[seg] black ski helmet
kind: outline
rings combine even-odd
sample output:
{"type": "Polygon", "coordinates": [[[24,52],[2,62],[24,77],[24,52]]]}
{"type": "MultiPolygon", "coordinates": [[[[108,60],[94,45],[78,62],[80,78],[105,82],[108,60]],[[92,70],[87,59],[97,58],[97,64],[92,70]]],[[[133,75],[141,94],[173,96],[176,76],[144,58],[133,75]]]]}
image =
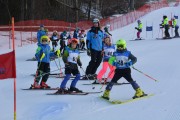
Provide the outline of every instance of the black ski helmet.
{"type": "Polygon", "coordinates": [[[165,15],[164,14],[163,19],[166,19],[168,17],[165,15]]]}

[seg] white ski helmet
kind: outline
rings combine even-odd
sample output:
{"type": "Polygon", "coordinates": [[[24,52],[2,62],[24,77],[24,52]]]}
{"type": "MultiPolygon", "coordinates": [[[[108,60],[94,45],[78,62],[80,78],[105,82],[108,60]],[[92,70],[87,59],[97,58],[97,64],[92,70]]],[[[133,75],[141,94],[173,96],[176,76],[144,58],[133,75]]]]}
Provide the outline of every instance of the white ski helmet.
{"type": "Polygon", "coordinates": [[[95,18],[93,19],[93,23],[99,23],[99,19],[95,18]]]}

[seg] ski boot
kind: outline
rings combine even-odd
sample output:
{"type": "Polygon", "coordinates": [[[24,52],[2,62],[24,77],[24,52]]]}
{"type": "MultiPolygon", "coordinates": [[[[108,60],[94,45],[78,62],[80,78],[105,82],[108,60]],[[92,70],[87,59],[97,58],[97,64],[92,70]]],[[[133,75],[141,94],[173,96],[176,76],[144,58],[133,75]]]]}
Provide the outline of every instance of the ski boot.
{"type": "Polygon", "coordinates": [[[105,90],[103,96],[101,97],[107,100],[111,99],[109,98],[110,92],[110,91],[111,90],[105,90]]]}
{"type": "Polygon", "coordinates": [[[56,94],[69,94],[70,92],[70,91],[64,88],[59,88],[61,89],[57,89],[59,90],[54,93],[56,94]]]}
{"type": "Polygon", "coordinates": [[[42,87],[37,83],[39,82],[34,82],[33,85],[31,85],[30,89],[40,89],[42,87]]]}
{"type": "Polygon", "coordinates": [[[82,93],[82,90],[77,89],[79,88],[74,87],[70,87],[69,91],[71,92],[82,93]]]}
{"type": "Polygon", "coordinates": [[[139,88],[135,90],[137,91],[136,92],[134,96],[133,95],[133,99],[139,98],[145,96],[147,96],[147,94],[146,94],[139,88]]]}
{"type": "Polygon", "coordinates": [[[52,88],[45,83],[47,82],[41,82],[40,87],[41,85],[41,88],[45,89],[48,88],[52,88]]]}

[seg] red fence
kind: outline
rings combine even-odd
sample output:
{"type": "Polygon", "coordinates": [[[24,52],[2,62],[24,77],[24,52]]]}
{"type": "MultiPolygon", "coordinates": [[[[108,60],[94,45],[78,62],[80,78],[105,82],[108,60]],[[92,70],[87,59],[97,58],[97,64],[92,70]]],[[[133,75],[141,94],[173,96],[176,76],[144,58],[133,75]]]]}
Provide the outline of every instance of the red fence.
{"type": "MultiPolygon", "coordinates": [[[[77,23],[70,23],[62,21],[46,20],[27,20],[29,21],[25,21],[17,22],[15,24],[15,30],[17,31],[23,31],[23,33],[29,31],[30,33],[29,38],[31,42],[30,43],[32,43],[32,41],[37,37],[31,32],[35,32],[39,29],[39,25],[41,24],[45,25],[45,29],[46,28],[50,31],[56,30],[58,31],[62,31],[66,30],[68,31],[72,31],[77,27],[81,28],[82,29],[88,29],[92,26],[92,22],[90,21],[81,21],[77,23]]],[[[106,24],[110,24],[111,26],[111,30],[114,30],[122,27],[132,23],[141,17],[154,10],[169,6],[166,0],[162,0],[161,2],[155,2],[147,4],[143,6],[137,10],[123,15],[118,17],[111,17],[104,19],[100,20],[101,26],[105,26],[106,24]]],[[[10,31],[10,27],[6,26],[0,26],[0,31],[10,31]]],[[[21,32],[20,38],[21,40],[20,45],[22,45],[23,36],[21,32]]],[[[180,0],[177,0],[175,6],[179,5],[180,0]]]]}

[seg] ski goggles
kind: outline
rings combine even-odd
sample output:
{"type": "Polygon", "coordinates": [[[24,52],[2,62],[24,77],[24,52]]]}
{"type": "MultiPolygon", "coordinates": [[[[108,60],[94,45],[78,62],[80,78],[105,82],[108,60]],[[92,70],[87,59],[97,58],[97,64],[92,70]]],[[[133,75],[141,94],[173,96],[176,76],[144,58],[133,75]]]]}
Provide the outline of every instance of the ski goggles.
{"type": "Polygon", "coordinates": [[[42,42],[48,42],[48,40],[46,39],[42,39],[42,42]]]}
{"type": "Polygon", "coordinates": [[[124,48],[124,45],[117,45],[117,48],[124,48]]]}

